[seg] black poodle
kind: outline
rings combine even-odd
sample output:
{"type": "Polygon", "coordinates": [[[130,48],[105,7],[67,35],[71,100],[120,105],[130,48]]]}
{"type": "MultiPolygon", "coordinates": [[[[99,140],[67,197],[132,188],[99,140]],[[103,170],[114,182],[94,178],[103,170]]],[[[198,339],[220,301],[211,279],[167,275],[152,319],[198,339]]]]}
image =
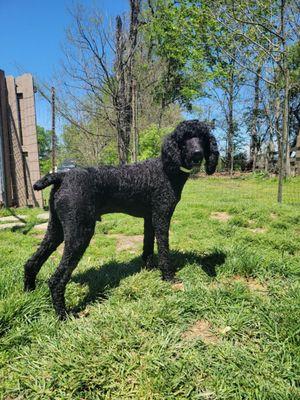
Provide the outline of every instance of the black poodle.
{"type": "Polygon", "coordinates": [[[180,198],[183,187],[186,182],[193,167],[201,164],[203,157],[206,163],[205,168],[207,174],[213,174],[216,168],[219,154],[216,141],[207,124],[196,120],[181,122],[174,131],[164,139],[161,157],[130,165],[78,168],[65,172],[48,174],[35,183],[34,190],[41,190],[50,185],[54,185],[50,195],[50,216],[47,232],[37,251],[25,264],[25,290],[29,291],[35,289],[35,279],[42,265],[61,243],[65,242],[63,255],[58,267],[49,281],[49,285],[55,310],[61,320],[66,317],[65,300],[64,296],[66,285],[70,279],[72,273],[87,248],[94,233],[96,222],[100,216],[107,213],[120,212],[144,218],[144,232],[143,259],[147,267],[151,267],[154,248],[154,237],[157,241],[159,260],[159,266],[163,279],[171,281],[175,279],[175,271],[169,260],[169,229],[171,217],[180,198]]]}

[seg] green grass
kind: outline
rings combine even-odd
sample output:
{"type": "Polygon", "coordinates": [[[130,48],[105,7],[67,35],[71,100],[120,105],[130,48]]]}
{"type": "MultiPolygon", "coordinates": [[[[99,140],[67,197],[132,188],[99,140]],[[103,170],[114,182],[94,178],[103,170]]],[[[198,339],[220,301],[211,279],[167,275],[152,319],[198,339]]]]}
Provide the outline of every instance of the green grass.
{"type": "Polygon", "coordinates": [[[259,399],[272,400],[299,399],[300,355],[299,337],[300,303],[300,211],[295,202],[299,201],[300,181],[295,179],[285,184],[294,197],[286,198],[286,204],[279,206],[275,203],[276,181],[259,179],[233,180],[221,178],[203,178],[189,181],[174,215],[171,227],[172,262],[178,267],[178,275],[184,283],[184,291],[176,290],[169,284],[161,281],[158,271],[144,271],[140,260],[141,244],[129,251],[117,251],[117,238],[109,234],[137,235],[142,233],[142,220],[118,214],[104,216],[90,246],[74,273],[66,294],[68,306],[79,313],[80,318],[70,317],[66,323],[58,322],[53,311],[47,285],[47,280],[59,261],[59,252],[54,253],[39,274],[36,291],[28,294],[22,292],[23,264],[36,248],[41,239],[34,227],[40,210],[18,210],[19,214],[30,214],[27,227],[13,231],[0,231],[0,399],[163,399],[259,399]],[[200,335],[190,339],[182,336],[195,322],[207,320],[216,341],[210,344],[200,335]],[[212,212],[227,212],[231,218],[226,222],[209,218],[212,212]],[[249,286],[246,279],[258,286],[249,286]]]}

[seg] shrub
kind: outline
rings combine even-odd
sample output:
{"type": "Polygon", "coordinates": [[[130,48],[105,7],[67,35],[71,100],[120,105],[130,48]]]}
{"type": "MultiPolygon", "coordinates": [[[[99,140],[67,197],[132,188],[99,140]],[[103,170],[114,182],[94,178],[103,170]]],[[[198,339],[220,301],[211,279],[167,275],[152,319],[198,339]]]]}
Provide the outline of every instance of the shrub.
{"type": "Polygon", "coordinates": [[[152,125],[140,133],[139,144],[139,156],[140,160],[144,160],[149,158],[158,157],[160,154],[163,137],[167,134],[171,132],[172,128],[160,128],[156,125],[152,125]]]}

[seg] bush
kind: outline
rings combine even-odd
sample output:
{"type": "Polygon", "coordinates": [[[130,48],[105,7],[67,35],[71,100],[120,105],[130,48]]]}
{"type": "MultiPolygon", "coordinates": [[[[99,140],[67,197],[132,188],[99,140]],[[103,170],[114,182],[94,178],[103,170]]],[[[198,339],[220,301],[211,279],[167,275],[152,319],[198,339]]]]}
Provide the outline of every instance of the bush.
{"type": "Polygon", "coordinates": [[[156,125],[152,125],[140,133],[139,144],[139,156],[140,160],[144,160],[149,158],[158,157],[160,154],[163,137],[167,134],[171,132],[172,128],[160,128],[156,125]]]}

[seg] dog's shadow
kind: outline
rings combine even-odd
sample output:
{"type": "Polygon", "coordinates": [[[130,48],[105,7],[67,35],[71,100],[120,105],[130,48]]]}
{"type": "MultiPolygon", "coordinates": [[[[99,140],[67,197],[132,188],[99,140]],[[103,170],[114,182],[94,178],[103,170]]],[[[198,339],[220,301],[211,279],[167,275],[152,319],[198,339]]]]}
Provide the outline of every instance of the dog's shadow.
{"type": "MultiPolygon", "coordinates": [[[[76,274],[72,277],[72,281],[84,285],[88,285],[88,292],[87,294],[76,307],[73,311],[76,313],[82,311],[88,304],[92,303],[96,300],[103,300],[107,298],[107,292],[111,289],[117,287],[122,279],[135,274],[141,271],[143,264],[141,257],[136,257],[127,263],[123,263],[115,261],[111,261],[107,263],[99,268],[94,267],[81,273],[76,274]]],[[[225,261],[226,256],[225,253],[217,251],[202,256],[193,252],[187,252],[174,251],[170,252],[171,262],[178,271],[187,264],[196,264],[209,276],[214,278],[217,274],[217,267],[221,266],[225,261]]]]}

